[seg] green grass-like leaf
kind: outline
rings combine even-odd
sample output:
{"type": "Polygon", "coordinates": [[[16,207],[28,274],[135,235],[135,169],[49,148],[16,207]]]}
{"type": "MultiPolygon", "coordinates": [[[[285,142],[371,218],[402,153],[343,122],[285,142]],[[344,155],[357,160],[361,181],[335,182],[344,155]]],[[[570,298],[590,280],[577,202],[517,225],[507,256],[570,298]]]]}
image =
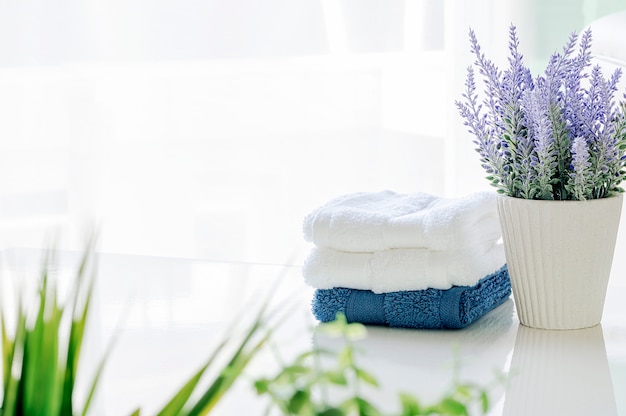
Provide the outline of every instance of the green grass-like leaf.
{"type": "Polygon", "coordinates": [[[8,371],[4,372],[7,378],[3,381],[5,386],[3,397],[2,406],[2,412],[3,416],[7,416],[22,413],[23,409],[19,400],[20,391],[24,390],[20,383],[20,379],[18,376],[22,370],[22,366],[21,357],[24,353],[24,345],[26,334],[26,316],[20,299],[18,306],[15,337],[11,343],[11,348],[3,351],[4,360],[7,364],[8,371]]]}
{"type": "MultiPolygon", "coordinates": [[[[191,400],[204,374],[211,370],[215,360],[227,346],[233,344],[232,336],[226,336],[202,368],[193,375],[165,406],[158,414],[163,416],[178,415],[196,416],[209,414],[223,396],[241,376],[250,362],[267,343],[273,332],[272,327],[265,327],[270,318],[267,312],[269,297],[259,310],[255,319],[250,325],[241,338],[234,337],[240,341],[235,341],[234,350],[224,366],[217,370],[217,374],[203,391],[196,392],[201,397],[191,400]]],[[[257,391],[263,392],[269,381],[259,380],[256,385],[257,391]]],[[[298,373],[302,368],[296,363],[283,374],[298,373]]]]}
{"type": "Polygon", "coordinates": [[[260,329],[260,322],[255,322],[248,332],[236,351],[232,356],[228,363],[204,393],[187,414],[190,416],[205,415],[209,413],[242,373],[251,360],[261,349],[270,337],[271,331],[267,330],[260,340],[249,347],[252,338],[260,329]]]}
{"type": "Polygon", "coordinates": [[[214,360],[226,344],[226,340],[223,340],[218,346],[209,359],[183,386],[172,398],[157,414],[160,416],[172,416],[180,414],[205,372],[210,366],[214,360]]]}

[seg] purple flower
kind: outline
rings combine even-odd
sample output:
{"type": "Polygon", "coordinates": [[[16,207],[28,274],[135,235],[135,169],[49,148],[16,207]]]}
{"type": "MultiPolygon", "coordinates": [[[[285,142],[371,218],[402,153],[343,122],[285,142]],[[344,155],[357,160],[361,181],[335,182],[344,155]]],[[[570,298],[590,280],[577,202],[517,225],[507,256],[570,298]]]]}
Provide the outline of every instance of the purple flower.
{"type": "Polygon", "coordinates": [[[550,99],[549,87],[543,78],[537,78],[535,90],[527,90],[522,100],[525,116],[525,122],[528,128],[528,136],[533,138],[533,151],[530,157],[535,179],[532,197],[539,199],[553,199],[552,181],[557,172],[557,161],[558,155],[556,150],[552,124],[550,121],[550,112],[553,105],[550,99]]]}
{"type": "Polygon", "coordinates": [[[622,190],[618,185],[626,175],[626,138],[625,103],[616,103],[614,97],[621,74],[618,70],[608,79],[604,78],[598,66],[591,68],[591,31],[587,30],[579,37],[575,32],[570,35],[563,49],[550,57],[543,76],[532,77],[530,70],[524,64],[515,28],[511,26],[509,32],[509,50],[508,67],[502,71],[483,54],[475,33],[470,29],[470,48],[475,58],[474,65],[483,79],[485,100],[479,103],[473,67],[469,67],[463,101],[456,101],[457,108],[474,139],[481,163],[488,174],[487,179],[502,192],[511,196],[529,199],[581,199],[605,197],[622,190]]]}

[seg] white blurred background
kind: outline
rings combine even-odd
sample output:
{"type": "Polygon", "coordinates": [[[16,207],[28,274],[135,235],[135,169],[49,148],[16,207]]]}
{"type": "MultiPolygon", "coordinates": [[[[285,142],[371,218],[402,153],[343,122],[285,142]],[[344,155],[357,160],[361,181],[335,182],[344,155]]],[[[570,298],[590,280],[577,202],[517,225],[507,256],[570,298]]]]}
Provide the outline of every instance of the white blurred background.
{"type": "Polygon", "coordinates": [[[450,197],[488,188],[471,143],[453,106],[460,95],[469,62],[467,27],[475,28],[486,53],[500,61],[506,52],[508,24],[518,25],[523,51],[533,66],[542,67],[550,53],[562,46],[571,30],[581,31],[591,20],[626,6],[621,0],[248,0],[120,0],[10,1],[0,3],[0,248],[39,247],[58,237],[63,247],[80,249],[86,229],[99,227],[101,252],[272,263],[301,262],[309,249],[302,239],[301,220],[309,211],[333,197],[348,192],[389,189],[401,192],[422,191],[450,197]]]}

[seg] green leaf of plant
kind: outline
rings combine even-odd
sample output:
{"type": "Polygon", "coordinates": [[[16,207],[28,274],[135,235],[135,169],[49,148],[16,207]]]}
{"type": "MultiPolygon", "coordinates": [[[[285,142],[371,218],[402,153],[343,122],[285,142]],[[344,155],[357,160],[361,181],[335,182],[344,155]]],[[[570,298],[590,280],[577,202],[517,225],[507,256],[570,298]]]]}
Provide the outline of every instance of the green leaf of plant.
{"type": "Polygon", "coordinates": [[[483,413],[486,413],[489,409],[490,406],[489,399],[488,395],[486,391],[482,391],[480,395],[481,407],[483,413]]]}
{"type": "Polygon", "coordinates": [[[272,381],[273,384],[277,386],[280,385],[292,385],[294,381],[294,375],[283,369],[272,381]]]}
{"type": "Polygon", "coordinates": [[[26,316],[20,299],[18,305],[18,309],[16,333],[12,349],[10,353],[10,361],[11,363],[9,375],[9,380],[5,388],[2,406],[2,414],[11,416],[22,413],[23,409],[19,404],[18,398],[23,386],[19,378],[13,376],[13,372],[22,374],[24,346],[26,335],[26,316]],[[15,358],[22,356],[22,361],[15,362],[15,358]]]}
{"type": "MultiPolygon", "coordinates": [[[[94,374],[83,409],[81,413],[82,416],[86,416],[88,413],[94,396],[100,379],[106,362],[113,348],[114,343],[114,339],[110,341],[110,342],[105,353],[101,359],[95,374],[94,374]]],[[[137,412],[140,410],[138,408],[137,412]]]]}
{"type": "Polygon", "coordinates": [[[329,371],[325,373],[325,378],[331,383],[335,385],[342,386],[346,386],[348,383],[347,379],[343,371],[339,370],[335,370],[337,371],[329,371]]]}
{"type": "Polygon", "coordinates": [[[223,340],[216,348],[206,363],[193,375],[189,379],[157,414],[160,416],[173,416],[177,415],[181,412],[200,380],[202,376],[225,346],[228,340],[223,340]]]}
{"type": "Polygon", "coordinates": [[[179,389],[173,398],[166,404],[162,410],[158,412],[158,416],[175,416],[179,415],[190,397],[201,378],[207,368],[206,364],[192,376],[181,389],[179,389]]]}
{"type": "MultiPolygon", "coordinates": [[[[245,333],[242,340],[237,343],[236,351],[232,354],[227,362],[221,369],[218,374],[201,396],[201,397],[194,402],[187,414],[188,416],[205,415],[210,412],[220,399],[228,390],[239,377],[249,363],[258,353],[271,337],[273,327],[268,328],[264,327],[268,320],[265,312],[269,304],[270,299],[269,297],[258,312],[255,320],[245,333]]],[[[283,319],[290,315],[285,314],[282,318],[283,319]]],[[[226,340],[231,339],[227,336],[226,340]]]]}
{"type": "Polygon", "coordinates": [[[38,308],[34,325],[32,329],[27,328],[24,340],[24,354],[22,362],[23,408],[26,414],[37,414],[43,412],[59,413],[55,402],[56,389],[58,380],[59,357],[58,352],[59,330],[60,316],[63,312],[58,307],[54,287],[49,288],[47,270],[44,264],[39,290],[38,308]]]}
{"type": "MultiPolygon", "coordinates": [[[[85,328],[89,311],[95,283],[95,277],[92,273],[88,274],[91,279],[87,280],[88,266],[93,255],[93,240],[90,240],[88,247],[82,255],[80,264],[73,283],[70,299],[71,299],[71,320],[68,345],[67,355],[65,363],[65,373],[63,387],[63,397],[62,410],[63,414],[74,414],[73,403],[73,395],[76,377],[83,341],[85,328]]],[[[101,370],[98,370],[92,381],[91,389],[95,389],[98,381],[100,377],[99,374],[101,370]]],[[[91,399],[88,398],[82,412],[83,415],[87,410],[91,399]]],[[[99,366],[105,365],[103,360],[99,366]]],[[[91,392],[88,396],[92,396],[91,392]]]]}
{"type": "Polygon", "coordinates": [[[467,399],[471,397],[472,386],[465,384],[461,384],[456,386],[456,393],[463,397],[465,399],[467,399]]]}
{"type": "Polygon", "coordinates": [[[11,371],[13,363],[13,354],[15,346],[12,339],[7,332],[4,314],[0,304],[0,321],[2,337],[2,354],[3,376],[3,389],[4,395],[6,398],[8,384],[9,384],[11,376],[11,371]]]}
{"type": "Polygon", "coordinates": [[[311,357],[319,353],[323,353],[326,354],[331,353],[331,351],[318,349],[319,350],[315,350],[307,351],[297,356],[295,360],[294,359],[294,363],[298,365],[302,365],[304,363],[311,357]]]}
{"type": "Polygon", "coordinates": [[[420,404],[416,397],[410,394],[406,393],[400,393],[399,397],[402,407],[402,416],[412,416],[417,415],[422,413],[420,404]]]}
{"type": "Polygon", "coordinates": [[[289,374],[293,377],[295,377],[302,374],[306,374],[310,372],[309,368],[300,364],[296,364],[294,365],[288,366],[284,368],[283,372],[285,372],[289,374]]]}
{"type": "Polygon", "coordinates": [[[370,373],[365,370],[361,369],[356,369],[355,371],[358,378],[368,384],[375,387],[379,387],[379,384],[375,377],[370,373]]]}
{"type": "Polygon", "coordinates": [[[355,401],[358,407],[359,415],[364,416],[380,416],[381,412],[371,403],[365,399],[361,397],[355,397],[355,401]]]}
{"type": "Polygon", "coordinates": [[[245,350],[252,338],[260,329],[260,317],[249,330],[236,351],[220,373],[204,393],[196,402],[189,412],[188,416],[202,415],[206,415],[217,403],[224,393],[228,390],[243,371],[249,362],[257,353],[270,337],[271,331],[267,330],[262,339],[252,346],[249,350],[245,350]]]}
{"type": "Polygon", "coordinates": [[[320,412],[319,412],[317,416],[345,416],[345,414],[341,409],[332,407],[333,408],[328,408],[320,412]]]}
{"type": "Polygon", "coordinates": [[[319,324],[317,328],[318,331],[329,336],[334,337],[342,336],[344,334],[347,324],[347,320],[345,314],[339,312],[336,316],[335,320],[319,324]]]}
{"type": "Polygon", "coordinates": [[[254,386],[257,394],[260,395],[267,393],[269,390],[269,380],[265,379],[259,379],[254,382],[254,386]]]}
{"type": "Polygon", "coordinates": [[[299,414],[301,410],[308,401],[309,403],[310,396],[308,391],[302,390],[296,390],[288,402],[287,408],[289,412],[295,414],[299,414]]]}
{"type": "Polygon", "coordinates": [[[440,402],[440,407],[444,414],[458,416],[464,416],[468,415],[468,411],[465,405],[457,400],[450,397],[446,397],[440,402]]]}
{"type": "Polygon", "coordinates": [[[40,356],[40,365],[37,374],[39,378],[38,383],[41,409],[45,409],[46,413],[52,415],[59,414],[63,397],[61,397],[64,373],[64,369],[60,360],[59,348],[60,328],[60,324],[63,310],[58,307],[55,292],[48,292],[52,299],[47,299],[46,304],[52,304],[52,310],[43,322],[40,356]]]}
{"type": "Polygon", "coordinates": [[[363,324],[354,322],[356,323],[351,323],[346,325],[345,330],[345,336],[350,340],[356,340],[364,338],[367,334],[367,330],[363,324]]]}
{"type": "Polygon", "coordinates": [[[359,414],[359,407],[358,403],[354,397],[351,397],[342,402],[339,407],[343,412],[347,415],[359,414]]]}
{"type": "MultiPolygon", "coordinates": [[[[41,401],[41,395],[37,395],[37,383],[35,382],[38,375],[36,370],[39,366],[43,341],[43,311],[41,311],[42,305],[40,305],[37,314],[37,320],[33,329],[27,327],[24,348],[24,355],[22,363],[22,371],[21,380],[23,384],[24,402],[26,413],[32,411],[36,408],[43,409],[43,404],[41,401]]],[[[44,368],[40,375],[41,379],[45,379],[44,368]]]]}
{"type": "Polygon", "coordinates": [[[350,367],[352,367],[354,361],[353,360],[353,350],[349,346],[345,346],[340,352],[338,357],[338,361],[339,365],[343,368],[350,367]]]}

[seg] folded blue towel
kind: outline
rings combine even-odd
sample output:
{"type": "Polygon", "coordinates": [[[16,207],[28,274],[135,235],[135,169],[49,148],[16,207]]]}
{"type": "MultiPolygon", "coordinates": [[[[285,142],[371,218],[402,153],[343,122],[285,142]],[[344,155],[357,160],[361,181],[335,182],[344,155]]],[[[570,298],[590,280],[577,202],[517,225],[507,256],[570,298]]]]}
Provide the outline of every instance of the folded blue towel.
{"type": "Polygon", "coordinates": [[[397,327],[428,329],[455,329],[467,326],[508,299],[511,293],[511,287],[507,268],[505,264],[500,270],[484,277],[475,286],[455,286],[447,290],[429,289],[414,291],[402,291],[376,294],[371,291],[345,288],[317,289],[314,296],[312,308],[314,316],[323,323],[334,320],[338,312],[343,312],[349,322],[397,327]]]}

